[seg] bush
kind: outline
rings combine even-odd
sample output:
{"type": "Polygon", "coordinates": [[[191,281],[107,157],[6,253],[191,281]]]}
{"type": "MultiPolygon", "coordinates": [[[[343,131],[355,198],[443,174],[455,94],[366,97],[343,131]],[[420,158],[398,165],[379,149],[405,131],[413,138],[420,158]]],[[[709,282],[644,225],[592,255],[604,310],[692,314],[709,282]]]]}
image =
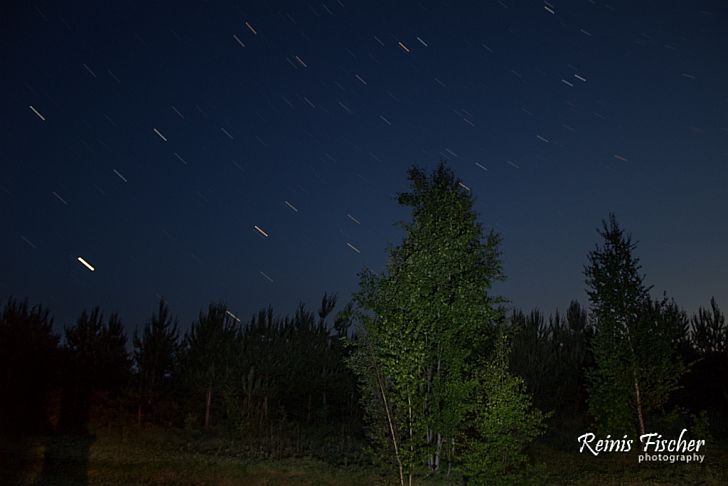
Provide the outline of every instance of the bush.
{"type": "Polygon", "coordinates": [[[465,438],[466,451],[463,456],[463,474],[473,484],[523,484],[527,478],[536,476],[538,471],[529,465],[529,459],[526,450],[527,446],[544,431],[545,416],[540,410],[533,408],[523,380],[511,374],[507,368],[507,345],[501,336],[492,360],[481,369],[478,376],[480,385],[474,413],[474,429],[469,437],[465,438]]]}

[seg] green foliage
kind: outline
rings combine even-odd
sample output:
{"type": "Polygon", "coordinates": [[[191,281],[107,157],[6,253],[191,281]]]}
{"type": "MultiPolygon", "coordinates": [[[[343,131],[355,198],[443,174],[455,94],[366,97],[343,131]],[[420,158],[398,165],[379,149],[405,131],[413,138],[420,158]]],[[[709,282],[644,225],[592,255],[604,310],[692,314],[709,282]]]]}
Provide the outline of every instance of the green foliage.
{"type": "Polygon", "coordinates": [[[641,400],[646,413],[662,410],[667,403],[671,393],[678,388],[679,380],[685,371],[685,367],[677,351],[679,327],[675,316],[681,312],[674,302],[664,298],[660,300],[649,299],[641,316],[635,334],[635,348],[640,351],[636,355],[637,375],[643,384],[641,392],[641,400]]]}
{"type": "Polygon", "coordinates": [[[526,448],[535,438],[542,434],[545,427],[545,416],[541,411],[533,407],[523,379],[513,375],[507,370],[509,349],[505,334],[501,334],[495,345],[493,356],[475,373],[478,385],[470,423],[473,427],[464,438],[465,450],[462,469],[465,477],[474,484],[523,484],[525,479],[534,476],[534,469],[530,467],[526,448]]]}
{"type": "Polygon", "coordinates": [[[637,430],[635,412],[633,378],[628,372],[632,368],[628,365],[630,357],[625,348],[615,347],[606,337],[606,333],[598,333],[593,342],[593,351],[596,367],[590,370],[588,374],[589,400],[588,399],[589,410],[595,420],[597,430],[602,434],[611,434],[616,437],[625,434],[632,435],[637,430]]]}
{"type": "MultiPolygon", "coordinates": [[[[494,323],[503,318],[503,310],[497,305],[502,301],[488,294],[493,282],[502,279],[499,247],[500,237],[492,232],[485,235],[473,209],[473,197],[459,182],[451,171],[442,164],[429,176],[416,167],[409,171],[411,190],[398,196],[400,204],[412,209],[412,222],[402,224],[406,232],[403,243],[389,250],[390,257],[385,273],[377,274],[367,271],[360,274],[360,291],[356,294],[357,316],[363,331],[356,342],[356,351],[348,363],[359,377],[367,424],[373,447],[383,463],[395,464],[400,470],[400,482],[417,473],[448,474],[457,463],[460,451],[455,444],[472,414],[479,383],[478,364],[489,353],[493,343],[494,323]]],[[[507,385],[507,381],[490,383],[496,388],[507,385]]],[[[524,410],[514,410],[514,416],[524,410]]]]}
{"type": "Polygon", "coordinates": [[[609,222],[603,222],[603,228],[599,233],[605,243],[589,253],[589,264],[585,269],[595,331],[592,346],[596,367],[589,372],[589,408],[601,433],[616,436],[624,434],[632,435],[638,425],[643,434],[650,413],[663,407],[672,391],[676,389],[684,367],[677,354],[678,332],[681,326],[676,306],[665,298],[659,302],[652,299],[640,273],[639,260],[632,255],[636,246],[618,224],[614,215],[610,215],[609,222]]]}
{"type": "Polygon", "coordinates": [[[690,428],[691,435],[697,439],[701,439],[706,441],[706,446],[713,442],[713,438],[710,429],[710,422],[707,410],[701,410],[700,412],[691,415],[692,425],[691,430],[690,428]]]}

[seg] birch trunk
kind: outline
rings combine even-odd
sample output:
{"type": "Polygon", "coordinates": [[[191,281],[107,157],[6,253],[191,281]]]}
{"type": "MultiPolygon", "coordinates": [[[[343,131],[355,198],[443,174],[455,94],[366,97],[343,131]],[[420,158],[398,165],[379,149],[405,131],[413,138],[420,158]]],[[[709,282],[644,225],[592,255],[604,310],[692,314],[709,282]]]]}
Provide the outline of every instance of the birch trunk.
{"type": "Polygon", "coordinates": [[[212,395],[212,387],[213,386],[209,385],[207,390],[206,397],[206,404],[204,422],[204,427],[206,430],[209,428],[210,418],[211,407],[212,395]]]}
{"type": "MultiPolygon", "coordinates": [[[[400,457],[399,448],[395,431],[393,421],[386,394],[383,381],[370,344],[368,342],[371,362],[374,368],[378,387],[381,395],[387,419],[396,460],[398,465],[400,482],[400,486],[404,486],[405,482],[403,465],[400,457]]],[[[409,482],[411,485],[411,472],[409,478],[409,482]]]]}
{"type": "Polygon", "coordinates": [[[635,393],[636,401],[637,413],[639,422],[640,430],[640,434],[644,436],[645,432],[644,413],[642,408],[639,382],[638,382],[636,370],[633,370],[633,376],[635,393]]]}

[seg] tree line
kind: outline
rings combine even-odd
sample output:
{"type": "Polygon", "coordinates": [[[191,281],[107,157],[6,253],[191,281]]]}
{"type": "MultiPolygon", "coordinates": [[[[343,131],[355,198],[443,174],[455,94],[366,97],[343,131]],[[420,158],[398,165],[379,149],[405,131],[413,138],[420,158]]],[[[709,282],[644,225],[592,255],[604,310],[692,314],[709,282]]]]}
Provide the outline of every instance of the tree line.
{"type": "Polygon", "coordinates": [[[48,308],[9,298],[0,316],[0,427],[2,434],[83,433],[103,427],[162,427],[221,434],[249,444],[251,455],[323,454],[335,462],[363,454],[396,474],[403,485],[418,477],[460,478],[475,484],[499,480],[519,482],[532,472],[528,449],[535,439],[572,441],[589,426],[613,436],[689,426],[697,433],[728,437],[728,327],[715,299],[691,317],[666,295],[655,299],[635,255],[636,244],[611,214],[598,231],[599,243],[588,253],[584,273],[589,306],[572,301],[565,314],[544,315],[538,308],[525,314],[494,293],[492,285],[503,279],[500,236],[479,224],[472,194],[443,163],[430,174],[414,166],[408,173],[410,191],[399,194],[398,203],[412,211],[401,244],[390,248],[384,272],[363,271],[355,297],[336,313],[337,296],[325,294],[315,312],[300,305],[292,316],[277,316],[269,306],[242,323],[221,303],[210,303],[184,333],[163,298],[149,319],[129,337],[118,314],[105,316],[98,307],[84,312],[58,335],[48,308]]]}
{"type": "Polygon", "coordinates": [[[131,353],[127,349],[128,338],[117,314],[106,319],[98,308],[82,313],[76,322],[63,330],[63,339],[53,332],[53,322],[48,309],[11,299],[6,302],[0,318],[0,366],[3,371],[2,392],[5,398],[0,418],[5,434],[28,434],[55,430],[65,433],[86,433],[92,426],[160,426],[221,431],[236,438],[277,435],[292,443],[294,432],[337,426],[343,437],[356,435],[359,413],[355,380],[344,364],[345,342],[351,322],[338,317],[328,322],[337,297],[324,294],[319,310],[311,312],[301,304],[292,317],[276,317],[271,307],[262,310],[245,323],[238,322],[223,303],[211,303],[183,334],[163,298],[150,318],[130,339],[131,353]]]}

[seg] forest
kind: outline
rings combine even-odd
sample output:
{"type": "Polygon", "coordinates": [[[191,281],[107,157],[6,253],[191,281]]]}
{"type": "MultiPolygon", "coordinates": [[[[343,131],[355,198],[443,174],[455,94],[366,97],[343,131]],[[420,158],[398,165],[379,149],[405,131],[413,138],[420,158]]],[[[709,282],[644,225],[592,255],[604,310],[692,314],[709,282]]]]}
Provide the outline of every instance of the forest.
{"type": "Polygon", "coordinates": [[[595,248],[584,248],[584,301],[573,300],[566,310],[521,309],[491,289],[503,276],[501,236],[486,229],[473,208],[474,196],[443,163],[430,174],[414,166],[408,173],[409,190],[398,195],[398,203],[412,211],[401,242],[389,249],[386,268],[381,274],[364,269],[359,276],[359,290],[348,303],[327,292],[314,308],[300,304],[293,315],[281,315],[268,306],[244,321],[236,318],[223,301],[206,304],[192,323],[179,323],[171,306],[163,298],[145,323],[130,323],[97,307],[89,307],[72,323],[54,323],[52,309],[20,297],[6,296],[0,315],[0,424],[4,483],[85,484],[108,482],[268,484],[226,472],[210,472],[211,465],[174,475],[173,455],[207,454],[212,462],[227,458],[224,466],[274,464],[304,458],[314,460],[322,470],[354,471],[351,476],[281,477],[269,484],[441,484],[617,484],[621,477],[639,484],[719,484],[728,477],[728,328],[718,302],[706,294],[704,306],[691,316],[669,294],[656,295],[639,262],[637,243],[613,214],[595,222],[595,248]],[[675,438],[682,430],[707,443],[702,464],[638,464],[635,456],[580,454],[577,437],[585,433],[636,438],[651,431],[675,438]],[[119,470],[104,476],[101,453],[92,452],[103,445],[107,454],[122,457],[135,447],[157,452],[146,460],[159,463],[139,476],[119,470]]]}

